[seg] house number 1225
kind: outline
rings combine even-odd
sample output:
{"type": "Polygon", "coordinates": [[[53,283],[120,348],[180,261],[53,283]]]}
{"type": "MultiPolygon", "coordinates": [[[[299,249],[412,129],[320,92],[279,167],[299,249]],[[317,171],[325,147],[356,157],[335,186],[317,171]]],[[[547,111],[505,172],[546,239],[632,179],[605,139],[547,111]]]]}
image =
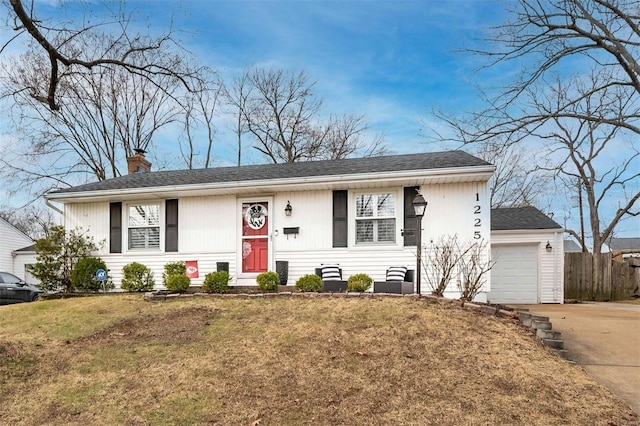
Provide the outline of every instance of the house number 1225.
{"type": "MultiPolygon", "coordinates": [[[[481,213],[481,207],[479,204],[475,204],[473,208],[473,214],[476,215],[480,215],[481,213]]],[[[481,227],[481,219],[479,218],[474,218],[474,228],[478,228],[481,227]]],[[[474,233],[474,239],[480,239],[481,237],[481,233],[479,230],[475,230],[474,233]]],[[[479,197],[479,193],[476,193],[476,202],[480,201],[479,197]]]]}

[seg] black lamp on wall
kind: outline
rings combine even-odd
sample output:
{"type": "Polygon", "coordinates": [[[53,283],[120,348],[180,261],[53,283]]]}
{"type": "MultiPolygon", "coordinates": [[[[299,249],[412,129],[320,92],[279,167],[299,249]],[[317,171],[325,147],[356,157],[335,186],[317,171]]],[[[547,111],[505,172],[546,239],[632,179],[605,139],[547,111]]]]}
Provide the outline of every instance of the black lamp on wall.
{"type": "Polygon", "coordinates": [[[551,252],[553,248],[549,241],[548,240],[545,247],[547,252],[551,252]]]}
{"type": "Polygon", "coordinates": [[[293,210],[291,205],[289,201],[287,201],[287,204],[284,210],[286,215],[287,216],[291,216],[293,210]]]}

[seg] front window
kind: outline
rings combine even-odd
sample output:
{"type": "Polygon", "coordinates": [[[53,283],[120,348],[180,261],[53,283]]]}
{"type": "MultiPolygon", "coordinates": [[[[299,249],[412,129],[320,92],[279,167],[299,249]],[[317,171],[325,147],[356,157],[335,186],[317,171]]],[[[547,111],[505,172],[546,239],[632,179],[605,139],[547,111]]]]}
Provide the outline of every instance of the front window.
{"type": "Polygon", "coordinates": [[[156,204],[151,204],[147,205],[143,205],[129,206],[128,225],[128,245],[129,249],[159,249],[160,245],[160,206],[156,204]]]}
{"type": "Polygon", "coordinates": [[[383,193],[379,194],[364,194],[356,196],[356,243],[395,243],[395,238],[396,221],[395,216],[395,196],[391,193],[383,193]]]}

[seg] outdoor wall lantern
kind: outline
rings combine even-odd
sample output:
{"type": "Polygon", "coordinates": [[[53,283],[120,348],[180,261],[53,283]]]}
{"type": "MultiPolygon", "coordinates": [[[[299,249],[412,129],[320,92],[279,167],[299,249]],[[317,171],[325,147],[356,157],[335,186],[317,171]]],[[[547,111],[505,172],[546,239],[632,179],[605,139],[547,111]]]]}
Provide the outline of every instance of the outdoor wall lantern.
{"type": "Polygon", "coordinates": [[[284,210],[286,215],[287,216],[291,216],[292,212],[292,207],[289,201],[287,201],[287,204],[284,210]]]}
{"type": "Polygon", "coordinates": [[[421,291],[420,284],[421,286],[421,253],[422,219],[425,213],[426,208],[428,203],[419,192],[414,199],[412,203],[416,217],[417,221],[417,236],[416,240],[417,250],[417,258],[416,275],[417,281],[416,286],[417,294],[420,295],[421,291]]]}
{"type": "Polygon", "coordinates": [[[546,248],[545,246],[547,252],[551,252],[553,248],[549,241],[547,241],[546,248]]]}

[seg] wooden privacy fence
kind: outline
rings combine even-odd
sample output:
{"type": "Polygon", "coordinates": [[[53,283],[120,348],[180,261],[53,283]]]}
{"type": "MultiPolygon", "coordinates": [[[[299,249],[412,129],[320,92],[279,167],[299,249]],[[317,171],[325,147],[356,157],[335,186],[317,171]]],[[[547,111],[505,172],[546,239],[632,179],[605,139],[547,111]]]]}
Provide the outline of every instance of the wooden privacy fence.
{"type": "Polygon", "coordinates": [[[595,283],[593,265],[594,255],[587,253],[566,253],[564,269],[564,299],[573,299],[595,301],[607,301],[628,299],[635,291],[640,282],[640,262],[633,260],[625,262],[612,261],[612,253],[599,254],[599,263],[600,279],[595,283]]]}

